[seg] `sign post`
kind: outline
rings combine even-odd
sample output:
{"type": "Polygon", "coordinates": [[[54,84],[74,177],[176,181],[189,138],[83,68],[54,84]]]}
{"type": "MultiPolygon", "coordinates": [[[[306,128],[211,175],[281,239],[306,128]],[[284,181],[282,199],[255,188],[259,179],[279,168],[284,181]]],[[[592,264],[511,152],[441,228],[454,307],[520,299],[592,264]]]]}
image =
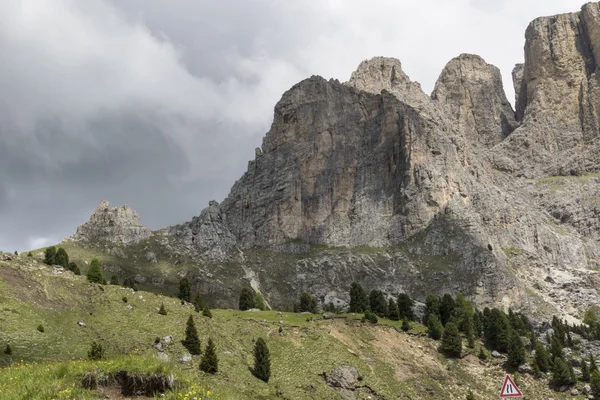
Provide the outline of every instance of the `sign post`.
{"type": "Polygon", "coordinates": [[[523,394],[514,382],[509,375],[506,375],[500,394],[500,399],[509,398],[522,398],[523,394]]]}

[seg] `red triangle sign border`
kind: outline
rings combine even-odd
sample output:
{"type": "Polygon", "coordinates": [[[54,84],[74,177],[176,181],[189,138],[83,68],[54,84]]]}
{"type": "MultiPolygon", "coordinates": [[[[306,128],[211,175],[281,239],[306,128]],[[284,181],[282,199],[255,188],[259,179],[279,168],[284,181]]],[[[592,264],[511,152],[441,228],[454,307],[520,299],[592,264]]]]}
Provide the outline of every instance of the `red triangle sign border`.
{"type": "Polygon", "coordinates": [[[522,397],[523,395],[519,388],[517,386],[509,375],[507,374],[504,380],[500,394],[500,398],[509,398],[522,397]],[[506,393],[507,387],[509,385],[517,392],[513,393],[506,393]]]}

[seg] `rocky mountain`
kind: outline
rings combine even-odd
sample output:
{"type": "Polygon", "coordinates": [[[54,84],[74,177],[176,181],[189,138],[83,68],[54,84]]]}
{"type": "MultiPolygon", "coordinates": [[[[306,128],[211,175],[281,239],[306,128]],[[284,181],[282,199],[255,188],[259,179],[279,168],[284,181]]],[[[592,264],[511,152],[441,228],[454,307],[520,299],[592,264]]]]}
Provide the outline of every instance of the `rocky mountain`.
{"type": "Polygon", "coordinates": [[[598,140],[600,121],[600,3],[588,3],[578,13],[535,19],[526,30],[525,62],[515,67],[516,112],[507,100],[499,70],[476,55],[463,54],[446,64],[430,97],[404,73],[398,59],[378,57],[362,62],[346,83],[314,76],[290,88],[276,105],[272,126],[245,172],[222,203],[215,202],[186,224],[166,228],[151,235],[130,209],[110,209],[103,202],[89,222],[81,226],[73,239],[91,246],[95,242],[117,246],[127,259],[127,244],[156,240],[165,258],[190,257],[195,268],[178,270],[178,276],[201,273],[203,282],[195,282],[224,303],[234,303],[238,283],[246,281],[273,305],[290,305],[304,289],[326,303],[346,304],[350,283],[355,280],[393,296],[402,290],[422,300],[428,292],[462,292],[480,304],[510,307],[541,315],[556,313],[575,319],[600,299],[600,172],[598,140]]]}

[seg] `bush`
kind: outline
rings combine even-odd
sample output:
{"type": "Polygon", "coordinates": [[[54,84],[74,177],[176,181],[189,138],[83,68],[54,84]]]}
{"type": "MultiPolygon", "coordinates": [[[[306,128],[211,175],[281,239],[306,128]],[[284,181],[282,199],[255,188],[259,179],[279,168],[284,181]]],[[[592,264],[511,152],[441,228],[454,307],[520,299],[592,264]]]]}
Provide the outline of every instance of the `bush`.
{"type": "Polygon", "coordinates": [[[239,301],[239,308],[241,311],[245,311],[250,309],[255,308],[255,294],[253,290],[249,288],[243,288],[240,294],[239,301]]]}
{"type": "Polygon", "coordinates": [[[372,312],[379,317],[385,318],[387,314],[387,302],[385,296],[382,291],[378,290],[372,290],[369,295],[369,305],[372,312]]]}
{"type": "Polygon", "coordinates": [[[95,361],[100,360],[104,358],[104,350],[101,344],[98,343],[94,341],[91,345],[91,347],[89,351],[88,352],[88,358],[95,361]]]}
{"type": "Polygon", "coordinates": [[[388,318],[391,320],[395,321],[399,321],[400,319],[400,312],[396,303],[393,299],[389,299],[387,308],[388,310],[388,318]]]}
{"type": "Polygon", "coordinates": [[[440,340],[442,336],[443,332],[443,327],[440,320],[438,318],[436,314],[430,312],[429,317],[427,323],[428,328],[430,337],[435,340],[440,340]]]}
{"type": "Polygon", "coordinates": [[[536,341],[535,348],[535,361],[541,372],[547,372],[550,368],[550,357],[546,349],[540,341],[536,341]]]}
{"type": "Polygon", "coordinates": [[[445,327],[443,332],[442,339],[441,348],[442,352],[451,357],[460,357],[462,350],[462,339],[459,332],[458,328],[456,324],[452,322],[448,322],[445,327]]]}
{"type": "Polygon", "coordinates": [[[485,351],[483,345],[480,349],[478,356],[479,359],[482,360],[482,361],[487,359],[487,355],[485,351]]]}
{"type": "Polygon", "coordinates": [[[410,325],[407,319],[404,319],[402,323],[401,329],[405,332],[408,332],[410,329],[410,325]]]}
{"type": "Polygon", "coordinates": [[[256,292],[255,299],[255,307],[261,310],[265,310],[266,308],[264,298],[260,292],[256,292]]]}
{"type": "Polygon", "coordinates": [[[201,345],[197,330],[193,318],[190,314],[186,325],[185,338],[182,343],[187,350],[193,355],[197,355],[201,354],[201,345]]]}
{"type": "Polygon", "coordinates": [[[364,319],[369,322],[373,324],[376,324],[378,321],[378,319],[376,315],[368,308],[367,309],[364,314],[364,319]]]}
{"type": "Polygon", "coordinates": [[[508,347],[508,352],[507,365],[512,368],[517,368],[526,361],[526,354],[524,345],[519,334],[516,330],[512,330],[509,340],[508,347]]]}
{"type": "Polygon", "coordinates": [[[40,324],[39,326],[38,324],[37,330],[42,333],[46,332],[45,331],[45,330],[42,324],[40,324]]]}
{"type": "Polygon", "coordinates": [[[572,366],[561,358],[556,358],[553,364],[552,371],[552,382],[557,386],[561,386],[574,384],[576,381],[573,370],[572,366]]]}
{"type": "Polygon", "coordinates": [[[101,265],[99,260],[95,258],[91,261],[87,274],[87,278],[89,282],[101,284],[105,282],[101,265]]]}
{"type": "Polygon", "coordinates": [[[13,353],[10,345],[8,343],[5,348],[4,353],[5,354],[9,356],[11,356],[13,353]]]}
{"type": "Polygon", "coordinates": [[[119,283],[118,276],[116,275],[112,275],[110,280],[110,284],[113,285],[117,285],[118,287],[119,283]]]}
{"type": "Polygon", "coordinates": [[[125,296],[122,297],[122,302],[127,303],[128,302],[128,298],[125,296]]]}
{"type": "Polygon", "coordinates": [[[210,337],[208,340],[207,346],[202,357],[199,368],[206,373],[215,374],[218,370],[218,360],[216,352],[215,345],[210,337]]]}
{"type": "Polygon", "coordinates": [[[582,359],[581,362],[581,381],[586,382],[590,382],[591,377],[586,361],[582,359]]]}
{"type": "Polygon", "coordinates": [[[198,293],[195,294],[193,302],[195,311],[195,312],[200,313],[198,312],[203,311],[206,306],[203,301],[202,296],[198,293]]]}
{"type": "Polygon", "coordinates": [[[270,356],[268,348],[264,339],[259,337],[255,343],[254,352],[254,364],[253,373],[255,377],[264,381],[264,382],[268,382],[270,377],[270,356]]]}
{"type": "Polygon", "coordinates": [[[281,327],[280,325],[278,330],[279,334],[281,334],[283,331],[282,325],[281,327]]]}
{"type": "Polygon", "coordinates": [[[191,283],[189,278],[185,277],[180,280],[178,298],[186,302],[191,302],[192,298],[191,283]]]}
{"type": "Polygon", "coordinates": [[[154,344],[159,344],[161,340],[160,337],[157,336],[154,341],[154,344]]]}
{"type": "Polygon", "coordinates": [[[158,314],[163,315],[167,315],[167,312],[164,306],[164,303],[161,303],[160,310],[159,308],[158,314]]]}
{"type": "Polygon", "coordinates": [[[33,255],[31,251],[30,250],[27,254],[27,257],[33,257],[33,255]]]}
{"type": "Polygon", "coordinates": [[[57,251],[54,258],[54,264],[59,265],[65,268],[66,269],[68,269],[69,261],[69,257],[66,251],[61,247],[57,250],[57,251]]]}
{"type": "Polygon", "coordinates": [[[212,318],[212,313],[208,307],[206,305],[203,310],[202,315],[209,318],[212,318]]]}

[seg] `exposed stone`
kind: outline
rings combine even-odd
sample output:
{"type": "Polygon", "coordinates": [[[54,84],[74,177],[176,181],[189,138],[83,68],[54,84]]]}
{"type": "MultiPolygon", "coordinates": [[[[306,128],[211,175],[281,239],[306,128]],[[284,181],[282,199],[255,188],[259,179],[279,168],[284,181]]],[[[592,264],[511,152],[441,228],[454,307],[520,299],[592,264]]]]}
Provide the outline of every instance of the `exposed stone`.
{"type": "Polygon", "coordinates": [[[187,363],[192,361],[192,357],[191,354],[187,353],[185,353],[179,358],[179,362],[182,364],[187,363]]]}
{"type": "Polygon", "coordinates": [[[337,388],[346,389],[350,389],[354,388],[357,381],[360,375],[359,371],[357,369],[350,367],[344,366],[332,370],[330,374],[325,373],[323,374],[326,382],[332,387],[337,388]]]}

